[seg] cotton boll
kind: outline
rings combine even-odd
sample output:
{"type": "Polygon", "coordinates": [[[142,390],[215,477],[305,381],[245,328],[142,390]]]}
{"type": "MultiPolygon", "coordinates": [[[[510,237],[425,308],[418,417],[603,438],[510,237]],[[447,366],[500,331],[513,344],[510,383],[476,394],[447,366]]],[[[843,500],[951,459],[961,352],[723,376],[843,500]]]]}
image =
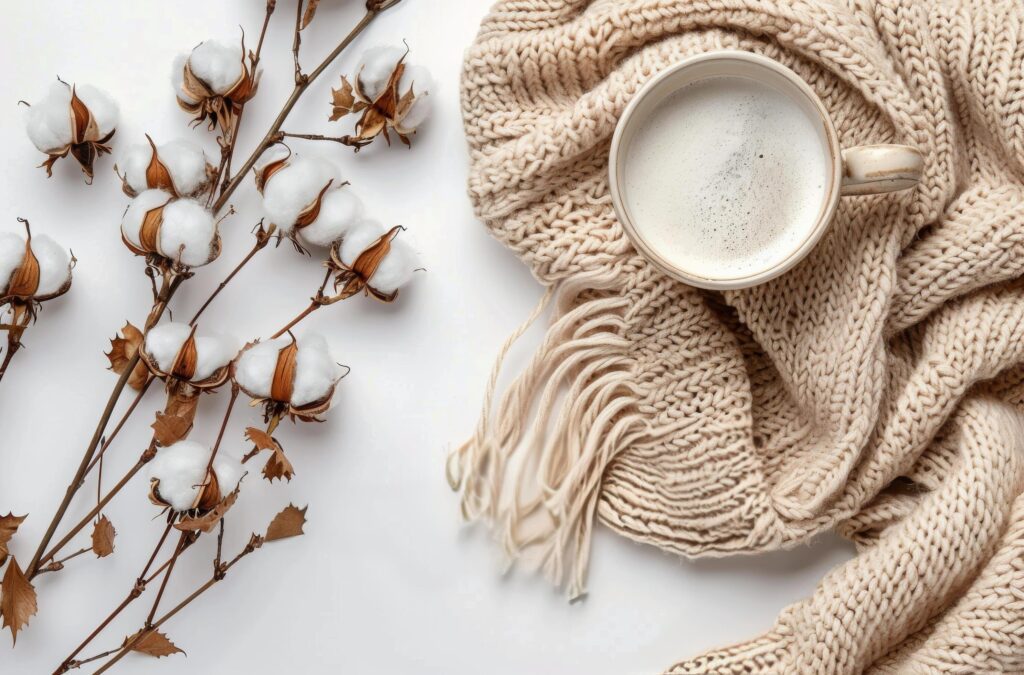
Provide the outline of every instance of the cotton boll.
{"type": "Polygon", "coordinates": [[[161,370],[166,372],[170,371],[182,346],[188,338],[192,330],[191,326],[182,323],[168,322],[159,325],[151,329],[146,336],[145,345],[146,352],[161,370]]]}
{"type": "MultiPolygon", "coordinates": [[[[155,479],[159,481],[157,489],[160,498],[176,511],[188,511],[196,503],[200,493],[200,487],[205,480],[211,449],[193,441],[183,440],[160,450],[150,462],[149,475],[151,480],[155,479]]],[[[236,487],[241,477],[241,470],[235,461],[218,455],[213,464],[213,470],[222,493],[226,494],[236,487]]]]}
{"type": "Polygon", "coordinates": [[[193,73],[213,90],[217,94],[226,94],[243,75],[242,51],[240,45],[229,45],[217,40],[207,40],[194,48],[188,60],[189,65],[193,73]]]}
{"type": "Polygon", "coordinates": [[[289,340],[282,338],[277,338],[256,343],[247,349],[243,350],[235,361],[233,374],[235,382],[251,396],[260,398],[269,396],[277,364],[279,351],[289,344],[289,340]]]}
{"type": "Polygon", "coordinates": [[[16,234],[8,232],[0,232],[0,297],[6,292],[11,276],[21,263],[25,250],[25,240],[16,234]]]}
{"type": "Polygon", "coordinates": [[[72,136],[70,112],[71,88],[60,82],[53,82],[44,98],[30,106],[26,113],[26,128],[29,138],[37,148],[44,153],[64,148],[72,142],[72,136]]]}
{"type": "Polygon", "coordinates": [[[151,210],[167,204],[173,199],[173,195],[163,190],[151,189],[140,193],[131,201],[123,216],[121,228],[123,236],[136,247],[141,247],[140,238],[140,232],[146,214],[151,210]]]}
{"type": "Polygon", "coordinates": [[[168,204],[163,210],[163,222],[160,230],[159,247],[166,258],[180,262],[187,266],[194,267],[205,265],[214,258],[214,246],[217,229],[212,214],[197,201],[189,199],[178,199],[168,204]]]}
{"type": "Polygon", "coordinates": [[[329,395],[339,375],[339,368],[331,357],[326,340],[320,335],[315,333],[306,335],[299,339],[292,394],[290,403],[297,408],[323,399],[329,395]]]}
{"type": "Polygon", "coordinates": [[[46,296],[56,293],[69,282],[71,274],[71,253],[45,234],[33,236],[31,242],[32,251],[38,261],[40,274],[38,287],[35,296],[46,296]]]}
{"type": "Polygon", "coordinates": [[[397,64],[406,52],[403,48],[385,45],[369,48],[363,53],[357,73],[358,82],[364,94],[372,100],[377,98],[384,90],[397,64]]]}
{"type": "Polygon", "coordinates": [[[409,131],[415,130],[425,121],[431,111],[432,101],[430,94],[434,87],[433,79],[427,69],[418,65],[408,65],[403,73],[399,86],[400,92],[404,93],[412,89],[415,97],[411,107],[399,121],[402,128],[409,131]]]}
{"type": "Polygon", "coordinates": [[[362,201],[347,187],[329,191],[324,197],[317,219],[305,227],[298,230],[298,237],[302,242],[310,245],[326,247],[345,236],[363,218],[364,208],[362,201]]]}
{"type": "MultiPolygon", "coordinates": [[[[175,188],[180,195],[190,195],[207,183],[207,159],[204,152],[200,146],[184,139],[177,139],[157,147],[158,158],[168,170],[175,188]]],[[[146,174],[152,158],[153,150],[149,143],[132,145],[122,156],[120,163],[124,170],[125,179],[130,187],[137,192],[145,191],[149,187],[146,174]]]]}
{"type": "Polygon", "coordinates": [[[219,335],[197,337],[195,341],[197,354],[197,360],[195,372],[192,379],[196,381],[203,380],[211,376],[217,371],[230,363],[237,353],[240,347],[239,341],[231,336],[219,335]]]}
{"type": "Polygon", "coordinates": [[[319,157],[295,157],[289,164],[272,175],[264,187],[263,196],[264,209],[270,222],[274,224],[286,235],[291,232],[301,212],[315,202],[320,193],[328,183],[338,186],[343,182],[337,165],[332,161],[319,157]]]}

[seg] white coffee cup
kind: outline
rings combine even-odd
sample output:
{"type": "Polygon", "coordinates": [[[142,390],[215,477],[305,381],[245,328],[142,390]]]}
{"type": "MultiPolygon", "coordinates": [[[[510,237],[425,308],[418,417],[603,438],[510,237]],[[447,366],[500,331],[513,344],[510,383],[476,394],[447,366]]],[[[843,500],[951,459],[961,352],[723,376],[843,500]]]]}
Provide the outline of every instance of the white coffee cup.
{"type": "Polygon", "coordinates": [[[800,76],[772,59],[748,52],[729,50],[692,56],[664,70],[643,86],[621,115],[612,140],[609,161],[610,191],[617,216],[638,251],[666,273],[690,285],[718,290],[744,288],[761,283],[788,271],[810,251],[828,227],[841,196],[873,194],[912,188],[920,179],[924,160],[916,148],[900,145],[871,145],[842,149],[834,126],[820,99],[800,76]],[[660,200],[655,209],[635,200],[642,194],[647,201],[660,200]],[[753,149],[763,145],[778,151],[768,156],[753,149]],[[647,163],[649,155],[662,164],[652,170],[647,163]],[[702,135],[702,129],[715,130],[715,139],[702,135]],[[656,134],[655,128],[686,132],[656,134]],[[799,161],[809,152],[815,162],[799,161]],[[673,175],[670,169],[680,167],[683,175],[673,175]],[[740,251],[733,258],[721,251],[740,251]],[[741,207],[729,199],[746,200],[741,207]]]}

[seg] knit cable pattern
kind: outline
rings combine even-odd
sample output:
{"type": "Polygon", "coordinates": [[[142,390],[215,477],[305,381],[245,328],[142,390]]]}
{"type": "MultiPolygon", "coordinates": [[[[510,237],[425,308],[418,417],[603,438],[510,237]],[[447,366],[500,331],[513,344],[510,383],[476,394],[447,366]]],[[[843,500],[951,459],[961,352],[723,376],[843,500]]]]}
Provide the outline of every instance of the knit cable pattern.
{"type": "Polygon", "coordinates": [[[1024,280],[1024,4],[997,0],[503,0],[484,21],[465,61],[461,98],[471,157],[469,191],[478,215],[549,290],[534,318],[551,302],[551,324],[537,354],[499,400],[493,397],[499,359],[476,434],[449,459],[449,481],[461,491],[464,516],[490,522],[509,557],[536,565],[573,595],[583,593],[594,520],[636,540],[687,556],[751,553],[793,546],[831,528],[856,542],[858,557],[829,573],[811,597],[783,611],[773,628],[761,638],[676,664],[675,673],[1024,673],[1024,280]],[[617,119],[636,90],[660,70],[686,56],[720,48],[749,50],[782,61],[807,81],[830,109],[843,145],[890,142],[914,145],[927,157],[924,179],[915,191],[844,199],[826,236],[799,266],[776,280],[741,292],[707,293],[671,280],[637,254],[614,216],[606,179],[608,147],[617,119]]]}

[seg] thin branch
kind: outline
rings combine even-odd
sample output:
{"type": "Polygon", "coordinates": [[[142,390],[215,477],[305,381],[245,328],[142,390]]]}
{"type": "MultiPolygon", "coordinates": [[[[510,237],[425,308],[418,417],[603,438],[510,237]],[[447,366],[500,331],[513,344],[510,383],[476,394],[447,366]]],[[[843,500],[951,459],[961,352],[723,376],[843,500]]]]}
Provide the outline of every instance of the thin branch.
{"type": "MultiPolygon", "coordinates": [[[[73,479],[69,484],[64,497],[39,544],[27,569],[29,578],[34,577],[46,549],[68,509],[73,498],[82,484],[87,469],[91,462],[115,407],[134,369],[141,357],[140,350],[136,352],[127,364],[111,393],[73,479]]],[[[159,320],[184,277],[171,273],[164,276],[160,291],[145,325],[146,333],[159,320]]]]}
{"type": "Polygon", "coordinates": [[[59,560],[54,561],[39,570],[39,574],[58,571],[64,569],[64,563],[74,558],[92,550],[92,546],[88,547],[85,547],[59,560]]]}
{"type": "Polygon", "coordinates": [[[266,247],[275,228],[273,224],[269,230],[264,230],[261,223],[256,234],[256,242],[252,248],[247,254],[220,283],[195,314],[189,322],[190,326],[195,325],[199,318],[208,307],[220,293],[229,284],[242,268],[246,266],[251,259],[260,251],[266,247]]]}
{"type": "Polygon", "coordinates": [[[357,150],[370,142],[351,135],[333,136],[318,134],[304,134],[281,131],[278,135],[279,138],[294,138],[315,141],[324,141],[337,143],[348,147],[352,147],[357,150]]]}
{"type": "Polygon", "coordinates": [[[149,388],[156,378],[150,376],[136,394],[134,399],[120,419],[112,432],[102,442],[99,450],[86,470],[86,476],[88,476],[96,465],[101,461],[105,453],[142,400],[149,388]]]}
{"type": "Polygon", "coordinates": [[[296,13],[293,37],[292,51],[294,64],[294,81],[297,86],[302,84],[306,76],[302,73],[299,54],[301,43],[301,28],[304,0],[296,0],[296,13]]]}
{"type": "Polygon", "coordinates": [[[272,335],[270,339],[275,339],[286,333],[315,311],[324,306],[324,292],[333,270],[328,268],[326,275],[316,294],[311,299],[310,305],[292,319],[283,327],[272,335]]]}

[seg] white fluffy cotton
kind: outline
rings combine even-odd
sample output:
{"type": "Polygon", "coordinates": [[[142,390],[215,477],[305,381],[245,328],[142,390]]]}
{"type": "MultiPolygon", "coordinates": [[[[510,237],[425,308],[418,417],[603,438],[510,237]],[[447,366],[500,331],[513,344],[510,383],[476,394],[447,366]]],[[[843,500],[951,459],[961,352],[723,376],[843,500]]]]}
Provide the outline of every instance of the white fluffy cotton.
{"type": "Polygon", "coordinates": [[[363,203],[348,186],[330,191],[324,196],[317,219],[297,232],[299,239],[304,243],[311,245],[325,247],[342,238],[363,219],[364,209],[363,203]]]}
{"type": "MultiPolygon", "coordinates": [[[[146,338],[145,351],[156,363],[159,368],[166,372],[171,369],[178,354],[191,332],[191,326],[182,323],[168,322],[159,325],[150,330],[146,338]]],[[[228,365],[237,353],[240,345],[236,338],[224,335],[213,335],[209,336],[197,336],[195,340],[197,359],[196,369],[192,381],[201,381],[211,376],[218,370],[228,365]]]]}
{"type": "MultiPolygon", "coordinates": [[[[62,149],[72,142],[70,104],[72,91],[70,86],[60,82],[54,82],[44,97],[29,107],[26,114],[26,130],[31,141],[41,152],[49,152],[62,149]]],[[[119,110],[115,101],[103,91],[90,85],[76,85],[75,90],[79,98],[91,112],[98,126],[101,139],[116,127],[119,119],[119,110]]]]}
{"type": "Polygon", "coordinates": [[[319,157],[294,156],[285,167],[274,173],[264,187],[263,198],[264,211],[270,223],[274,224],[285,234],[291,233],[296,220],[303,209],[315,202],[319,194],[328,183],[333,181],[332,186],[339,187],[343,181],[339,169],[335,163],[325,158],[319,157]]]}
{"type": "MultiPolygon", "coordinates": [[[[191,195],[207,182],[207,159],[203,150],[199,145],[184,139],[177,139],[157,146],[157,152],[160,160],[169,171],[175,188],[180,195],[191,195]]],[[[119,164],[123,168],[126,180],[131,188],[139,193],[149,188],[146,178],[146,172],[152,157],[152,148],[147,142],[130,146],[123,154],[119,164]]]]}
{"type": "Polygon", "coordinates": [[[122,220],[122,234],[136,246],[140,247],[139,235],[146,212],[165,204],[158,245],[160,255],[172,260],[178,260],[191,267],[198,267],[211,261],[214,253],[213,248],[217,233],[217,228],[212,215],[203,205],[193,199],[174,199],[170,192],[155,189],[144,191],[132,200],[122,220]]]}
{"type": "MultiPolygon", "coordinates": [[[[35,296],[46,296],[57,292],[67,283],[71,275],[71,253],[45,234],[37,234],[32,237],[31,248],[39,264],[40,277],[35,296]]],[[[22,262],[25,250],[25,239],[14,233],[0,233],[0,296],[6,291],[13,273],[22,262]]]]}
{"type": "MultiPolygon", "coordinates": [[[[158,490],[160,497],[176,511],[185,511],[191,509],[199,494],[200,487],[206,476],[206,470],[211,452],[211,449],[191,440],[184,440],[159,450],[150,463],[149,474],[150,478],[159,480],[158,490]]],[[[222,493],[226,494],[236,487],[242,476],[242,469],[238,462],[219,453],[212,466],[222,493]]]]}
{"type": "MultiPolygon", "coordinates": [[[[357,71],[359,83],[363,92],[372,99],[376,99],[384,90],[398,62],[406,53],[405,49],[392,46],[377,46],[366,50],[363,54],[357,71]]],[[[403,94],[412,89],[416,97],[412,105],[400,122],[402,128],[411,131],[421,125],[429,115],[431,105],[430,94],[434,87],[433,78],[425,67],[406,62],[406,67],[399,81],[399,92],[403,94]]]]}
{"type": "Polygon", "coordinates": [[[188,56],[182,55],[174,60],[172,72],[172,83],[178,96],[187,101],[194,102],[183,90],[183,68],[187,61],[194,75],[203,81],[217,94],[223,94],[229,91],[243,74],[242,52],[240,44],[227,44],[218,40],[207,40],[194,48],[188,56]]]}
{"type": "Polygon", "coordinates": [[[277,338],[256,343],[241,353],[235,363],[233,375],[236,383],[250,395],[256,397],[264,398],[270,395],[272,382],[277,363],[279,351],[289,344],[289,340],[285,338],[277,338]]]}
{"type": "MultiPolygon", "coordinates": [[[[392,241],[389,252],[380,263],[373,275],[368,281],[369,285],[382,293],[389,294],[397,290],[408,282],[419,265],[418,255],[400,232],[392,241]]],[[[386,232],[381,224],[372,220],[364,220],[351,230],[342,242],[339,254],[344,265],[352,266],[360,254],[378,240],[386,232]]]]}
{"type": "MultiPolygon", "coordinates": [[[[340,374],[340,369],[330,354],[326,340],[321,335],[313,333],[299,337],[291,405],[301,406],[321,400],[329,394],[340,374]]],[[[235,364],[235,381],[250,394],[257,397],[269,397],[279,351],[289,345],[289,338],[279,338],[258,343],[241,354],[235,364]]]]}

